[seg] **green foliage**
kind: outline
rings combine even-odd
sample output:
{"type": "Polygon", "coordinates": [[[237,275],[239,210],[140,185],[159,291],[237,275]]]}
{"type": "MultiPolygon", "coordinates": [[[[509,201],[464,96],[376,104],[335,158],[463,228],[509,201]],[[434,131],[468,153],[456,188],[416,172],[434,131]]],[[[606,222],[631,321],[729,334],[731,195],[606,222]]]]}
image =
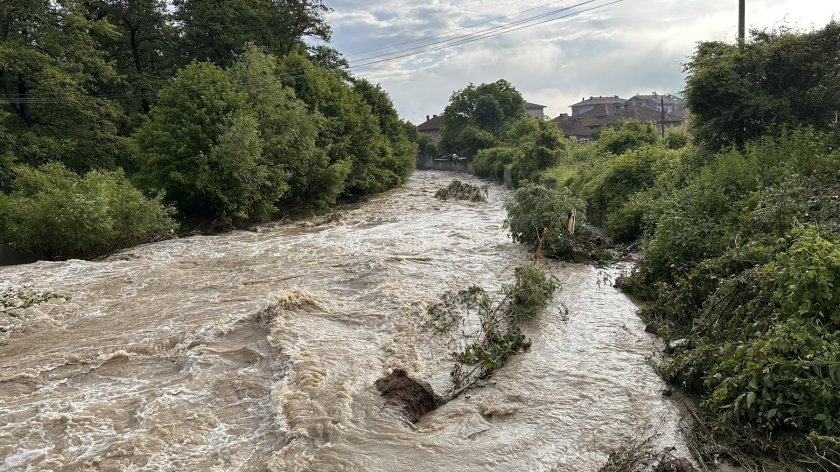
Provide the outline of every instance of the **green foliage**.
{"type": "Polygon", "coordinates": [[[111,27],[105,20],[89,20],[81,3],[71,0],[52,1],[35,0],[23,2],[6,2],[0,11],[0,80],[0,93],[11,100],[4,108],[8,115],[0,117],[0,125],[9,131],[5,150],[0,149],[0,154],[11,153],[23,164],[38,165],[52,161],[62,162],[74,170],[83,171],[95,168],[114,168],[130,151],[130,143],[118,132],[125,119],[123,111],[115,101],[97,96],[103,93],[103,85],[117,82],[117,76],[108,59],[97,47],[92,34],[109,34],[111,27]]]}
{"type": "Polygon", "coordinates": [[[380,130],[387,140],[390,148],[388,153],[375,165],[381,169],[387,169],[395,175],[398,181],[397,185],[404,183],[416,166],[417,146],[413,144],[405,133],[405,129],[388,94],[378,84],[374,85],[366,80],[362,79],[356,81],[353,89],[371,108],[372,113],[378,118],[380,130]]]}
{"type": "MultiPolygon", "coordinates": [[[[181,32],[178,45],[182,57],[200,61],[211,61],[222,67],[230,66],[248,43],[253,43],[267,52],[278,55],[287,55],[297,48],[305,47],[305,38],[313,38],[327,41],[331,35],[331,29],[323,17],[331,10],[320,0],[287,0],[280,2],[265,0],[229,0],[222,2],[210,2],[199,0],[174,0],[175,18],[180,26],[181,32]]],[[[323,58],[323,51],[319,57],[323,58]]]]}
{"type": "Polygon", "coordinates": [[[540,269],[532,264],[515,269],[515,284],[503,288],[504,298],[495,302],[481,287],[473,286],[459,292],[446,294],[440,302],[430,307],[428,311],[431,323],[441,333],[449,332],[453,327],[464,324],[467,318],[479,320],[480,327],[476,333],[466,334],[463,349],[451,355],[457,362],[451,374],[454,387],[444,396],[448,401],[504,365],[509,358],[530,348],[531,343],[518,326],[522,323],[533,320],[546,305],[557,287],[554,281],[540,269]],[[465,371],[465,366],[471,370],[465,371]]]}
{"type": "Polygon", "coordinates": [[[106,31],[91,31],[99,46],[113,61],[115,69],[123,78],[122,83],[112,84],[106,90],[112,94],[128,93],[122,100],[126,105],[126,111],[148,113],[151,107],[152,100],[156,93],[174,73],[181,59],[176,56],[173,46],[179,41],[177,28],[172,22],[172,16],[164,0],[135,0],[131,1],[91,0],[86,3],[91,17],[104,19],[113,26],[106,31]]]}
{"type": "Polygon", "coordinates": [[[752,424],[766,430],[788,429],[793,428],[825,435],[840,436],[840,368],[840,338],[837,334],[817,324],[798,319],[791,319],[777,324],[760,338],[753,338],[738,346],[724,345],[719,355],[720,363],[713,367],[707,380],[707,387],[711,392],[703,406],[721,413],[720,421],[752,424]]]}
{"type": "Polygon", "coordinates": [[[106,254],[120,248],[159,239],[170,237],[175,226],[170,216],[172,212],[162,204],[161,199],[148,200],[130,184],[121,171],[92,171],[82,178],[59,164],[48,164],[38,169],[18,167],[14,191],[0,203],[0,238],[10,241],[15,248],[49,258],[90,258],[106,254]]]}
{"type": "Polygon", "coordinates": [[[619,155],[631,150],[637,149],[647,145],[657,143],[659,139],[656,129],[652,123],[644,123],[632,120],[628,120],[623,122],[616,128],[609,127],[603,130],[597,142],[599,148],[604,151],[619,155]]]}
{"type": "Polygon", "coordinates": [[[681,149],[689,145],[692,141],[692,137],[687,128],[683,127],[678,128],[672,128],[667,131],[663,139],[663,144],[669,149],[681,149]]]}
{"type": "Polygon", "coordinates": [[[495,146],[504,137],[510,127],[516,120],[525,115],[524,102],[520,93],[507,81],[501,80],[493,83],[475,86],[471,84],[465,89],[453,93],[449,103],[444,112],[444,124],[441,134],[441,144],[444,151],[467,157],[473,157],[479,150],[495,146]]]}
{"type": "Polygon", "coordinates": [[[551,279],[544,272],[534,265],[527,265],[515,268],[515,276],[516,280],[514,285],[504,287],[503,291],[510,300],[506,315],[516,323],[531,321],[545,308],[552,294],[557,287],[556,283],[551,279]]]}
{"type": "Polygon", "coordinates": [[[715,42],[701,42],[686,69],[688,76],[685,92],[686,104],[693,114],[692,129],[697,143],[714,151],[733,145],[741,146],[752,140],[768,134],[772,134],[785,127],[807,125],[823,131],[832,129],[836,111],[840,108],[840,83],[837,79],[840,69],[836,54],[840,46],[840,24],[832,20],[824,29],[802,34],[783,28],[778,31],[754,33],[753,38],[742,46],[715,42]]]}
{"type": "Polygon", "coordinates": [[[412,166],[411,162],[415,155],[413,145],[401,136],[400,131],[392,119],[390,100],[381,90],[369,84],[357,86],[365,95],[355,92],[336,74],[316,66],[302,54],[291,54],[281,59],[279,72],[285,84],[293,88],[298,98],[304,101],[310,110],[322,114],[325,118],[325,124],[321,128],[317,143],[320,148],[327,149],[330,165],[349,163],[351,167],[343,192],[349,195],[358,196],[387,190],[404,182],[412,166]],[[390,135],[383,135],[378,125],[384,121],[388,127],[390,135]],[[376,116],[367,100],[375,104],[380,115],[376,116]]]}
{"type": "Polygon", "coordinates": [[[149,192],[164,191],[167,201],[174,203],[183,214],[211,218],[223,223],[232,223],[250,220],[266,220],[273,214],[275,203],[285,188],[283,176],[270,167],[263,157],[263,145],[257,120],[249,113],[246,94],[237,90],[226,72],[209,63],[194,63],[181,71],[161,92],[159,102],[136,135],[140,150],[136,182],[149,192]]]}
{"type": "Polygon", "coordinates": [[[512,147],[502,146],[479,150],[472,161],[474,172],[481,177],[491,178],[498,182],[502,182],[504,178],[505,167],[517,160],[522,158],[523,151],[516,147],[512,147]]]}
{"type": "Polygon", "coordinates": [[[567,215],[574,211],[582,218],[578,225],[582,227],[585,202],[572,194],[570,190],[564,187],[551,190],[526,181],[514,194],[512,199],[506,204],[507,214],[505,225],[509,228],[512,238],[516,242],[526,244],[537,250],[541,245],[547,256],[560,258],[579,257],[583,254],[587,254],[587,248],[568,234],[566,225],[567,215]]]}
{"type": "MultiPolygon", "coordinates": [[[[349,171],[349,166],[341,164],[331,166],[327,154],[317,147],[318,134],[324,125],[324,118],[317,113],[310,113],[304,103],[296,99],[293,90],[285,86],[276,78],[280,67],[278,59],[274,56],[261,53],[252,44],[229,71],[235,84],[242,84],[241,89],[245,95],[249,113],[256,117],[262,142],[261,157],[268,173],[267,186],[260,189],[266,203],[277,203],[281,211],[297,210],[303,208],[323,209],[335,203],[336,199],[344,188],[344,179],[349,171]]],[[[261,220],[271,216],[270,207],[267,212],[261,220]]]]}
{"type": "Polygon", "coordinates": [[[518,145],[522,152],[511,166],[511,174],[513,182],[519,182],[524,180],[537,181],[543,170],[555,165],[565,146],[566,139],[552,121],[535,121],[526,117],[518,122],[510,134],[510,138],[518,145]],[[537,126],[523,125],[523,120],[532,121],[537,126]]]}
{"type": "MultiPolygon", "coordinates": [[[[633,195],[652,188],[660,175],[673,171],[677,164],[680,156],[679,152],[655,146],[647,146],[632,150],[608,160],[597,169],[597,174],[584,184],[580,194],[588,201],[589,216],[597,224],[601,225],[609,221],[608,229],[615,230],[625,223],[616,220],[616,213],[633,195]]],[[[615,232],[619,239],[627,241],[632,240],[640,235],[640,226],[634,228],[627,228],[619,232],[615,232]]]]}
{"type": "MultiPolygon", "coordinates": [[[[664,280],[670,282],[680,274],[684,274],[698,261],[719,256],[740,236],[756,233],[750,225],[742,225],[745,215],[753,215],[753,223],[763,213],[755,207],[762,205],[760,194],[781,185],[792,176],[815,175],[835,175],[840,168],[839,151],[826,145],[831,137],[806,128],[781,133],[778,137],[764,137],[746,145],[743,151],[730,150],[719,153],[691,179],[687,185],[675,191],[668,205],[664,208],[656,225],[656,230],[644,244],[645,257],[640,266],[640,276],[651,282],[664,280]]],[[[789,219],[777,212],[786,210],[777,207],[775,216],[782,219],[778,234],[783,234],[794,222],[792,213],[789,219]]],[[[829,198],[820,197],[827,205],[826,209],[833,208],[829,198]]],[[[803,209],[802,216],[809,211],[803,209]]]]}

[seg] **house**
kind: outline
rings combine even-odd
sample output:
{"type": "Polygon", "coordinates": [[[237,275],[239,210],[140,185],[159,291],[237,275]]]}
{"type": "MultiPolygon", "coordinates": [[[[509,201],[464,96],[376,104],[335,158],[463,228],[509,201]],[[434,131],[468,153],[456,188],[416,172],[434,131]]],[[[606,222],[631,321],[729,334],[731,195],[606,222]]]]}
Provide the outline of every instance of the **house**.
{"type": "Polygon", "coordinates": [[[526,113],[531,117],[537,119],[544,119],[545,117],[544,110],[546,107],[542,105],[532,103],[525,101],[525,107],[526,113]]]}
{"type": "Polygon", "coordinates": [[[663,123],[666,128],[672,128],[681,126],[685,119],[685,112],[684,102],[678,97],[671,95],[664,96],[654,93],[650,95],[636,95],[630,99],[622,99],[617,96],[609,97],[591,97],[571,106],[573,115],[563,114],[553,119],[555,123],[569,139],[578,140],[585,140],[592,139],[601,128],[622,120],[630,120],[644,122],[654,122],[660,127],[663,123]],[[662,111],[662,105],[664,101],[665,115],[663,120],[662,111]]]}
{"type": "Polygon", "coordinates": [[[571,105],[572,111],[572,117],[576,117],[593,109],[602,106],[619,105],[623,104],[626,100],[617,96],[607,97],[600,96],[596,97],[589,96],[591,97],[588,99],[582,98],[581,102],[571,105]]]}
{"type": "Polygon", "coordinates": [[[431,118],[428,114],[426,117],[426,121],[417,126],[418,131],[434,140],[438,140],[441,134],[441,130],[443,123],[443,115],[433,115],[431,118]]]}
{"type": "Polygon", "coordinates": [[[663,104],[664,103],[666,113],[672,113],[684,110],[684,101],[680,98],[671,94],[659,95],[655,92],[650,95],[644,95],[638,94],[629,99],[626,103],[631,104],[637,107],[645,108],[660,111],[663,104]]]}
{"type": "Polygon", "coordinates": [[[560,115],[552,120],[563,132],[567,138],[576,141],[583,141],[591,139],[593,130],[586,126],[583,119],[577,117],[573,117],[565,113],[560,115]]]}

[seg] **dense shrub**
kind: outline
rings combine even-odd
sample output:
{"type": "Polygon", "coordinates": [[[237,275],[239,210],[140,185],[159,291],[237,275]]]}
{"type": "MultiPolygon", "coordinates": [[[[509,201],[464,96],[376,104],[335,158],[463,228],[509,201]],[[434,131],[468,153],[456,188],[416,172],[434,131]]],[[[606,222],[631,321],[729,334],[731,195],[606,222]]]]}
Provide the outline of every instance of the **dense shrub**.
{"type": "MultiPolygon", "coordinates": [[[[526,180],[536,182],[544,170],[555,165],[561,156],[565,146],[566,138],[551,121],[536,121],[528,120],[536,124],[529,133],[522,133],[515,138],[522,152],[511,166],[511,175],[514,183],[526,180]]],[[[520,127],[527,130],[529,127],[520,127]]]]}
{"type": "Polygon", "coordinates": [[[226,72],[209,63],[194,63],[179,72],[177,77],[161,91],[159,104],[152,110],[149,120],[138,130],[137,140],[140,147],[139,170],[134,177],[141,187],[152,192],[164,190],[167,201],[174,203],[183,214],[211,218],[226,223],[250,220],[265,220],[273,214],[275,203],[286,187],[283,175],[270,167],[264,159],[259,124],[248,111],[246,94],[237,90],[226,72]]]}
{"type": "Polygon", "coordinates": [[[472,161],[473,167],[475,174],[482,177],[494,179],[495,181],[500,182],[504,180],[505,167],[507,166],[522,156],[522,151],[516,147],[506,147],[495,147],[478,151],[472,161]]]}
{"type": "Polygon", "coordinates": [[[17,249],[48,258],[90,258],[109,253],[117,249],[150,241],[171,237],[175,225],[171,218],[172,211],[163,205],[160,198],[149,200],[130,184],[121,171],[91,171],[82,178],[59,164],[48,164],[38,169],[19,166],[13,192],[8,196],[0,198],[0,238],[11,242],[17,249]]]}
{"type": "Polygon", "coordinates": [[[653,124],[629,120],[621,123],[615,127],[608,127],[603,130],[597,142],[599,148],[604,151],[619,155],[631,150],[640,148],[646,145],[658,142],[659,137],[653,124]]]}
{"type": "Polygon", "coordinates": [[[750,141],[773,134],[787,127],[808,126],[824,131],[835,128],[836,113],[840,106],[840,83],[837,79],[840,69],[836,54],[840,46],[840,24],[833,20],[823,29],[803,34],[787,28],[781,28],[777,31],[753,33],[753,37],[743,45],[709,42],[700,43],[694,55],[686,66],[687,76],[685,95],[687,105],[694,115],[692,126],[694,136],[699,144],[714,151],[733,145],[741,146],[750,141]]]}
{"type": "Polygon", "coordinates": [[[505,224],[509,229],[513,240],[537,248],[541,245],[547,256],[562,258],[574,258],[587,254],[587,249],[577,240],[569,235],[566,225],[566,216],[574,210],[580,215],[579,227],[583,227],[583,214],[586,205],[583,200],[574,196],[567,188],[549,190],[539,185],[524,181],[506,205],[507,213],[505,224]]]}
{"type": "MultiPolygon", "coordinates": [[[[245,95],[249,113],[257,119],[261,145],[261,159],[265,164],[265,169],[269,174],[265,184],[259,191],[265,196],[264,203],[277,205],[279,210],[286,212],[302,208],[322,208],[333,204],[343,188],[343,178],[348,172],[339,171],[336,185],[327,185],[327,180],[337,171],[337,167],[331,167],[326,153],[317,147],[318,130],[325,122],[319,113],[310,113],[303,102],[297,100],[292,89],[283,85],[277,78],[279,63],[276,57],[261,53],[251,45],[229,71],[232,79],[245,95]]],[[[272,208],[266,207],[266,214],[252,215],[252,219],[264,219],[270,216],[272,208]]]]}
{"type": "Polygon", "coordinates": [[[506,307],[508,317],[515,323],[531,321],[544,309],[557,286],[553,279],[544,272],[534,265],[525,265],[515,269],[515,283],[504,288],[505,295],[509,299],[509,303],[506,307]]]}
{"type": "Polygon", "coordinates": [[[791,319],[781,322],[759,337],[752,338],[739,345],[725,344],[717,356],[720,361],[712,367],[706,383],[710,393],[702,406],[721,414],[720,421],[752,424],[766,430],[795,429],[825,435],[840,436],[840,341],[838,332],[802,319],[791,319]]]}
{"type": "MultiPolygon", "coordinates": [[[[675,169],[679,158],[679,152],[656,146],[646,146],[639,149],[632,150],[605,162],[603,166],[597,169],[597,173],[583,187],[581,194],[587,201],[590,216],[595,224],[603,225],[611,215],[617,213],[625,202],[635,194],[651,188],[655,183],[658,176],[675,169]]],[[[625,240],[631,240],[640,235],[638,225],[636,229],[623,231],[620,237],[625,240]]],[[[619,226],[613,221],[613,227],[619,226]]]]}

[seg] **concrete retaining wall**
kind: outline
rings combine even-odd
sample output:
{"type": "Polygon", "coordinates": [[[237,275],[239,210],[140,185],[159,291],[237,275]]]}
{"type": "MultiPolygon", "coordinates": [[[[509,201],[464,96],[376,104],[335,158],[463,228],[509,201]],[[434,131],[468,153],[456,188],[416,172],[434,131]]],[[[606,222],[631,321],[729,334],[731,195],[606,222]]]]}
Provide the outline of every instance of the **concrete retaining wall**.
{"type": "Polygon", "coordinates": [[[422,170],[434,170],[460,172],[474,174],[472,164],[469,159],[459,159],[433,158],[429,156],[418,156],[416,168],[422,170]]]}

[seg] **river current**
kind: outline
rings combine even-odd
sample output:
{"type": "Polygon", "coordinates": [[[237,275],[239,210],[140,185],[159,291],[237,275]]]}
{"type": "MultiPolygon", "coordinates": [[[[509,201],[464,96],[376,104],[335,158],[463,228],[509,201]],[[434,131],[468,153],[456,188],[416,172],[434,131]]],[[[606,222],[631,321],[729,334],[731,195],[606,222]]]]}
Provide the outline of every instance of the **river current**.
{"type": "Polygon", "coordinates": [[[635,315],[635,305],[609,284],[619,270],[550,262],[543,264],[561,282],[549,308],[524,329],[533,342],[530,351],[513,357],[486,385],[474,389],[410,425],[372,388],[375,380],[397,366],[441,390],[451,365],[446,339],[425,328],[427,307],[448,291],[478,284],[491,292],[512,281],[514,268],[530,259],[525,247],[512,243],[503,226],[506,189],[490,186],[488,203],[438,201],[433,194],[456,174],[417,171],[406,185],[330,215],[216,236],[195,236],[136,247],[100,261],[45,262],[0,268],[0,290],[21,289],[65,295],[24,309],[0,311],[0,470],[199,471],[594,471],[628,437],[646,437],[659,430],[658,445],[684,449],[678,430],[680,412],[660,391],[665,387],[647,360],[660,346],[635,315]]]}

